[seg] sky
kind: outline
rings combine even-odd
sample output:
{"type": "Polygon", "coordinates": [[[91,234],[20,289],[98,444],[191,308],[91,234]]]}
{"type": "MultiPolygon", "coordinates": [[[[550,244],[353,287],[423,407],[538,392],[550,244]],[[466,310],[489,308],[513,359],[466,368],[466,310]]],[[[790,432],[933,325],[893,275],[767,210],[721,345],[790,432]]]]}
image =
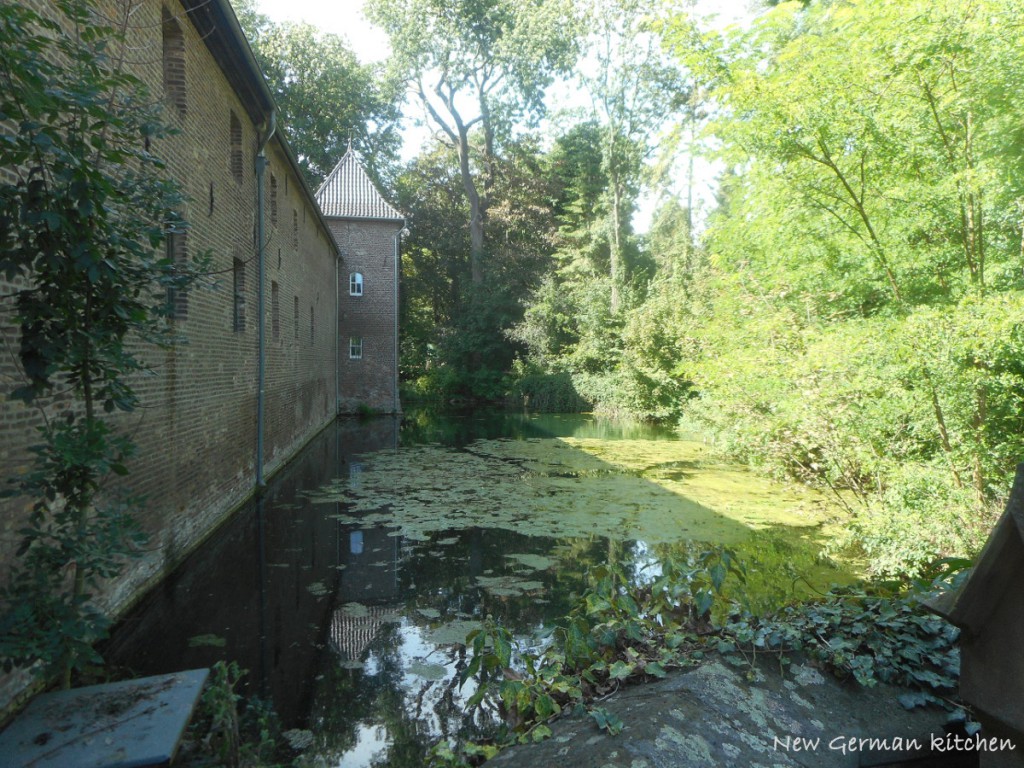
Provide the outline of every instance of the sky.
{"type": "MultiPolygon", "coordinates": [[[[382,62],[389,54],[387,36],[367,21],[363,13],[364,0],[258,0],[259,10],[276,22],[293,21],[306,21],[326,32],[333,33],[345,38],[362,63],[382,62]]],[[[758,5],[758,0],[696,0],[695,10],[698,14],[709,18],[712,26],[723,27],[750,17],[750,7],[758,5]]],[[[407,105],[405,111],[406,119],[403,131],[404,146],[401,155],[403,162],[413,159],[430,136],[430,129],[412,118],[420,117],[420,111],[413,105],[407,105]]],[[[698,195],[709,202],[713,194],[714,178],[717,172],[715,165],[699,162],[696,170],[698,195]]],[[[633,223],[637,231],[645,231],[649,224],[655,201],[641,201],[640,209],[633,223]]]]}
{"type": "MultiPolygon", "coordinates": [[[[329,2],[322,0],[258,0],[259,10],[275,21],[306,21],[322,29],[346,37],[362,63],[384,60],[388,54],[387,36],[366,21],[363,12],[364,0],[336,0],[329,2]]],[[[696,11],[703,15],[717,14],[717,23],[723,25],[748,16],[752,0],[696,0],[696,11]]]]}

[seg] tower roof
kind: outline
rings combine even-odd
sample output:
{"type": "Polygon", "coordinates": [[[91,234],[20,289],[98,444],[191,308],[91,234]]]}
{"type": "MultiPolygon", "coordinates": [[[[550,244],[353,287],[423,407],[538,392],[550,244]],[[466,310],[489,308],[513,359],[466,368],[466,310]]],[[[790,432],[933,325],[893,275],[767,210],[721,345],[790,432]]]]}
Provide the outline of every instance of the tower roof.
{"type": "Polygon", "coordinates": [[[404,221],[404,216],[384,199],[367,174],[350,146],[343,157],[327,177],[316,193],[316,198],[326,218],[340,218],[404,221]]]}

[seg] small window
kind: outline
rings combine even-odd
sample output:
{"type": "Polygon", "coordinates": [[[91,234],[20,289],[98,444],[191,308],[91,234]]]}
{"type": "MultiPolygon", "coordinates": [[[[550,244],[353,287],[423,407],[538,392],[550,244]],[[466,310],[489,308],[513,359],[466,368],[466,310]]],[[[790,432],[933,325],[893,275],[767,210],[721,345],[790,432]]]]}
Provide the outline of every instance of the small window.
{"type": "Polygon", "coordinates": [[[361,359],[363,352],[363,344],[362,337],[350,337],[349,352],[350,359],[361,359]]]}
{"type": "Polygon", "coordinates": [[[278,188],[276,176],[271,173],[270,180],[270,218],[272,227],[277,227],[278,221],[278,188]]]}
{"type": "Polygon", "coordinates": [[[236,332],[245,332],[245,263],[241,260],[237,258],[233,260],[233,330],[236,332]]]}
{"type": "Polygon", "coordinates": [[[293,248],[298,248],[299,242],[299,230],[298,215],[297,211],[293,208],[293,222],[292,241],[293,248]]]}
{"type": "Polygon", "coordinates": [[[356,272],[350,274],[350,296],[363,296],[363,274],[356,272]]]}
{"type": "Polygon", "coordinates": [[[232,175],[237,182],[241,182],[243,178],[242,128],[241,122],[233,111],[230,111],[230,170],[232,175]]]}
{"type": "Polygon", "coordinates": [[[294,339],[298,341],[299,337],[300,311],[300,301],[298,296],[294,296],[294,309],[293,313],[294,329],[294,339]]]}
{"type": "Polygon", "coordinates": [[[185,43],[182,29],[167,8],[162,8],[162,45],[163,83],[166,102],[173,107],[180,117],[184,117],[187,109],[185,68],[185,43]]]}
{"type": "MultiPolygon", "coordinates": [[[[182,223],[178,222],[167,229],[165,242],[167,258],[176,276],[184,271],[188,261],[187,248],[187,230],[182,223]]],[[[169,317],[176,320],[183,320],[187,318],[188,310],[188,293],[186,289],[170,287],[167,291],[167,304],[169,317]]]]}
{"type": "Polygon", "coordinates": [[[274,340],[280,339],[280,304],[279,287],[277,281],[271,281],[271,303],[272,325],[272,336],[274,340]]]}

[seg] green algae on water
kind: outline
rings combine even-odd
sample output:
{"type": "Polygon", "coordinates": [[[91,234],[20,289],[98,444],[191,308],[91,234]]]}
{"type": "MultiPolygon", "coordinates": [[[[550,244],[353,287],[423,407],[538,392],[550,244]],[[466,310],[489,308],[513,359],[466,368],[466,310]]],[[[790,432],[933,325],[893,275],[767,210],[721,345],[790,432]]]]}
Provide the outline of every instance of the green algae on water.
{"type": "Polygon", "coordinates": [[[462,449],[425,445],[366,455],[358,487],[338,480],[313,495],[313,502],[345,502],[345,513],[335,516],[343,524],[392,528],[391,534],[413,541],[429,541],[431,534],[474,527],[504,528],[523,535],[569,538],[600,536],[620,540],[640,540],[651,544],[690,540],[736,545],[753,531],[781,525],[797,528],[818,526],[834,513],[821,495],[802,488],[782,486],[738,468],[714,463],[701,442],[664,440],[541,439],[522,440],[498,439],[477,441],[462,449]]]}

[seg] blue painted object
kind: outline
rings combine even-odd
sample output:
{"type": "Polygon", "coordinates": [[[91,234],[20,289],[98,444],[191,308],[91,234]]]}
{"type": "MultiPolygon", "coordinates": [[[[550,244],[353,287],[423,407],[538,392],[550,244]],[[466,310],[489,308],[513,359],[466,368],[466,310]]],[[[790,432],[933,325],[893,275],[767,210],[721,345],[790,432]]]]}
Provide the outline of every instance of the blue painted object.
{"type": "Polygon", "coordinates": [[[209,673],[206,668],[45,694],[36,698],[0,736],[0,764],[14,768],[138,768],[168,765],[175,753],[209,673]]]}

